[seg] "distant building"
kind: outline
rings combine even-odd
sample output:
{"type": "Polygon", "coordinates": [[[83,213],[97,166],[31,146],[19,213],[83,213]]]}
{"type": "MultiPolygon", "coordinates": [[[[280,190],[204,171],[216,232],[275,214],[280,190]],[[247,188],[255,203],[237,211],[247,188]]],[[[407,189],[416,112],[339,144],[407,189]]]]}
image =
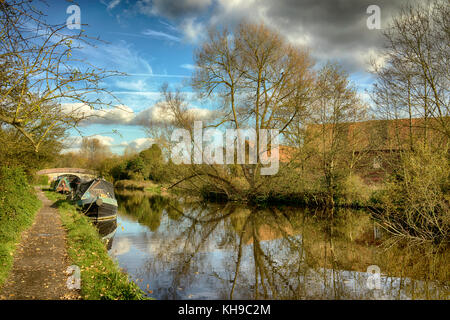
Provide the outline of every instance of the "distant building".
{"type": "MultiPolygon", "coordinates": [[[[450,118],[437,119],[412,118],[414,119],[380,120],[373,120],[358,122],[352,122],[336,124],[311,124],[306,127],[304,145],[311,146],[320,152],[330,150],[334,147],[350,158],[358,159],[355,169],[366,181],[372,182],[381,180],[387,172],[391,171],[393,165],[398,159],[399,152],[403,150],[409,150],[419,143],[424,141],[435,146],[442,145],[448,143],[448,137],[438,129],[443,125],[437,121],[448,121],[450,118]]],[[[295,159],[297,148],[279,145],[280,162],[288,162],[295,159]]]]}

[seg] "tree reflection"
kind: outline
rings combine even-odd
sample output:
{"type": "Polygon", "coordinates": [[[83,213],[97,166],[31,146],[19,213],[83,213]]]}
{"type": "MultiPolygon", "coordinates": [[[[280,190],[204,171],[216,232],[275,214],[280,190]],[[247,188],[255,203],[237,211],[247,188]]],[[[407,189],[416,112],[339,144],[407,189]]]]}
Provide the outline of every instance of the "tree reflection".
{"type": "MultiPolygon", "coordinates": [[[[135,218],[140,223],[149,227],[151,231],[155,231],[159,228],[164,209],[169,208],[169,202],[177,203],[169,198],[158,195],[147,196],[145,193],[135,192],[117,192],[116,196],[118,201],[118,207],[119,211],[127,215],[135,218]]],[[[167,212],[172,219],[176,220],[180,218],[177,211],[170,209],[167,212]]]]}
{"type": "Polygon", "coordinates": [[[158,234],[150,235],[149,254],[141,273],[153,281],[159,299],[181,299],[197,292],[202,297],[220,299],[350,299],[442,297],[448,287],[448,267],[441,266],[438,273],[431,271],[440,263],[445,265],[446,253],[424,255],[410,248],[384,247],[370,217],[364,212],[341,210],[326,212],[319,210],[302,210],[290,207],[257,208],[230,203],[224,205],[207,203],[194,203],[161,197],[123,198],[118,197],[120,211],[129,214],[158,234]],[[374,264],[379,266],[386,277],[382,277],[382,290],[372,291],[367,288],[367,267],[374,264]],[[410,266],[415,256],[422,267],[410,266]]]}

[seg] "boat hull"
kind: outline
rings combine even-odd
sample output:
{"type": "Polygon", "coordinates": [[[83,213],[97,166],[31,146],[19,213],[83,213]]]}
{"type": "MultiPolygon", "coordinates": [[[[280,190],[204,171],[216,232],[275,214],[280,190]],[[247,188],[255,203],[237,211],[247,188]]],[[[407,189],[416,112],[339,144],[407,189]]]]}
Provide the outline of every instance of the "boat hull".
{"type": "Polygon", "coordinates": [[[84,213],[90,218],[99,221],[105,220],[114,219],[117,217],[117,206],[111,204],[103,203],[103,204],[99,206],[95,203],[90,203],[92,204],[84,204],[82,208],[84,213]]]}

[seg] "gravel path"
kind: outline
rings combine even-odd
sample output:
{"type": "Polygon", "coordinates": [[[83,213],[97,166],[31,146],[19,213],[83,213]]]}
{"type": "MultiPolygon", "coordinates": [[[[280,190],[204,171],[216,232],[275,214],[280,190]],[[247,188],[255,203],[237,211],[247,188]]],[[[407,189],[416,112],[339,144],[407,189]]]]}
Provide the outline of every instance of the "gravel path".
{"type": "Polygon", "coordinates": [[[24,232],[22,235],[21,243],[16,248],[13,267],[9,276],[4,285],[0,290],[0,299],[28,300],[31,299],[49,300],[68,299],[79,299],[77,291],[69,290],[66,285],[67,278],[66,269],[70,265],[66,250],[66,232],[63,227],[57,209],[52,207],[52,202],[46,198],[44,194],[40,189],[36,189],[40,200],[42,201],[42,207],[36,215],[35,220],[31,228],[24,232]]]}

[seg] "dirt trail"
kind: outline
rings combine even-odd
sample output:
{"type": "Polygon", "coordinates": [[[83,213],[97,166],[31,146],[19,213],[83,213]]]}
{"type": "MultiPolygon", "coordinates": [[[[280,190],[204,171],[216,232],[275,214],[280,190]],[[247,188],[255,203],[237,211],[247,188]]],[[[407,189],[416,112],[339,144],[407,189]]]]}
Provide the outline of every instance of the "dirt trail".
{"type": "Polygon", "coordinates": [[[40,200],[42,201],[42,207],[36,215],[35,220],[31,228],[23,233],[21,242],[17,247],[15,254],[13,267],[9,276],[4,285],[0,290],[0,299],[17,299],[21,300],[38,299],[46,300],[67,299],[78,299],[77,291],[69,290],[66,285],[67,278],[66,269],[70,265],[66,250],[66,232],[63,227],[57,209],[52,207],[52,202],[46,198],[44,194],[40,189],[36,189],[40,200]]]}

